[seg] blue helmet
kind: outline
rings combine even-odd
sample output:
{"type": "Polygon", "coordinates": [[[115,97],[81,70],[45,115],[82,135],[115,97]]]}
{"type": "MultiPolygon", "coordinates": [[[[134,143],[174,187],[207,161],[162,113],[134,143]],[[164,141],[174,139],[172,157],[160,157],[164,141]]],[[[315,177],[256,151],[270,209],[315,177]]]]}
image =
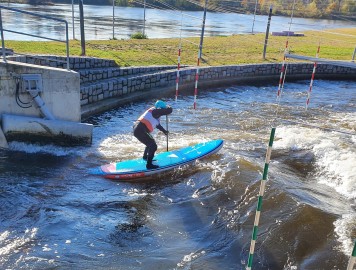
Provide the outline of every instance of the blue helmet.
{"type": "Polygon", "coordinates": [[[158,109],[162,109],[167,108],[167,106],[165,102],[161,100],[157,100],[155,104],[155,108],[158,109]]]}

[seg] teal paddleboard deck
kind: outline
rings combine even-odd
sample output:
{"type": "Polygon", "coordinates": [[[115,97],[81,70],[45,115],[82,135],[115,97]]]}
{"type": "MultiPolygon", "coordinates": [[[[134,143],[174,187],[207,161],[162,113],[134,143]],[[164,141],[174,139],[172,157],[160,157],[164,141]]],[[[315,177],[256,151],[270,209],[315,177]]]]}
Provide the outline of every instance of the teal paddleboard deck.
{"type": "Polygon", "coordinates": [[[223,145],[223,140],[215,140],[202,143],[180,149],[157,154],[154,158],[154,164],[159,165],[159,168],[155,169],[146,169],[146,161],[142,159],[128,160],[109,164],[94,168],[89,171],[90,174],[101,175],[105,177],[105,178],[121,180],[130,180],[142,178],[155,175],[193,162],[198,159],[201,159],[215,153],[221,149],[223,145]]]}

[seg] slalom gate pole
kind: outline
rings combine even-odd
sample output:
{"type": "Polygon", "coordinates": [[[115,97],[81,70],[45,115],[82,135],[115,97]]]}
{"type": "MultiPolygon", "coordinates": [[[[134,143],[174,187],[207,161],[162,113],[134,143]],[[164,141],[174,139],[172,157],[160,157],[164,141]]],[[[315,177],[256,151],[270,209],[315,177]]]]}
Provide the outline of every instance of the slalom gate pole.
{"type": "Polygon", "coordinates": [[[292,10],[290,23],[287,38],[284,55],[281,72],[280,78],[279,85],[277,93],[277,100],[280,98],[281,94],[281,89],[283,88],[284,84],[285,77],[284,72],[286,72],[285,69],[285,64],[286,58],[285,54],[287,53],[288,49],[288,40],[291,29],[292,24],[293,20],[295,6],[296,0],[294,0],[292,10]],[[283,78],[284,76],[284,80],[283,78]]]}
{"type": "Polygon", "coordinates": [[[267,177],[268,173],[268,169],[271,155],[273,143],[275,135],[276,128],[272,128],[271,130],[269,142],[266,155],[264,168],[263,175],[261,182],[259,195],[258,199],[257,206],[254,223],[251,242],[250,246],[250,250],[248,259],[247,270],[251,270],[252,268],[252,264],[255,247],[255,245],[257,237],[258,226],[261,213],[263,196],[264,194],[267,177]]]}
{"type": "Polygon", "coordinates": [[[180,65],[181,59],[182,41],[182,28],[183,18],[183,14],[181,11],[181,20],[180,37],[180,41],[178,51],[178,60],[177,69],[176,82],[176,86],[175,101],[177,101],[179,92],[179,87],[180,75],[180,71],[181,63],[180,65]]]}
{"type": "Polygon", "coordinates": [[[181,52],[181,43],[179,44],[178,55],[178,60],[177,69],[176,82],[176,86],[175,101],[177,101],[178,97],[179,88],[180,72],[180,68],[181,52]]]}
{"type": "MultiPolygon", "coordinates": [[[[306,104],[306,109],[307,111],[308,107],[310,101],[310,98],[312,90],[314,80],[315,76],[315,74],[317,66],[317,62],[314,62],[313,71],[312,70],[312,75],[309,88],[308,93],[306,104]]],[[[319,44],[316,55],[316,58],[320,57],[319,56],[320,48],[320,44],[319,44]]]]}
{"type": "Polygon", "coordinates": [[[284,78],[285,66],[286,58],[285,54],[287,53],[288,47],[288,39],[286,42],[284,54],[281,70],[281,72],[280,76],[278,89],[277,94],[277,99],[279,99],[281,95],[281,90],[284,83],[283,76],[284,78]]]}
{"type": "Polygon", "coordinates": [[[354,246],[351,257],[348,264],[347,269],[348,270],[352,270],[356,261],[356,239],[354,245],[354,246]]]}
{"type": "Polygon", "coordinates": [[[195,80],[194,97],[194,103],[193,108],[196,109],[196,105],[198,90],[199,71],[200,60],[201,56],[201,50],[199,49],[197,64],[197,67],[195,76],[195,80]]]}

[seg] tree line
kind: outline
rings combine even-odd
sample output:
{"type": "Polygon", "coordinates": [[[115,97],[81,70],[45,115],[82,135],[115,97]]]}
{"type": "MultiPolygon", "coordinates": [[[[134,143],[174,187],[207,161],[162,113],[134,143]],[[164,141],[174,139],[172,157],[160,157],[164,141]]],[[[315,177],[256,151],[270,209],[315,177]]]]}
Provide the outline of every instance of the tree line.
{"type": "MultiPolygon", "coordinates": [[[[294,17],[315,18],[348,19],[356,21],[356,0],[275,0],[247,0],[240,0],[236,1],[230,0],[208,0],[208,10],[219,12],[232,12],[246,14],[253,14],[256,9],[256,14],[265,15],[269,12],[270,6],[272,6],[272,11],[274,15],[289,16],[293,13],[294,17]]],[[[147,7],[166,8],[174,8],[186,11],[190,11],[202,10],[206,0],[145,0],[147,7]]],[[[63,3],[71,3],[73,0],[6,0],[0,2],[10,2],[36,4],[63,3]]],[[[120,6],[143,7],[144,0],[114,0],[116,6],[120,6]]],[[[83,0],[85,4],[112,5],[112,0],[83,0]]],[[[75,4],[80,0],[74,0],[75,4]]]]}

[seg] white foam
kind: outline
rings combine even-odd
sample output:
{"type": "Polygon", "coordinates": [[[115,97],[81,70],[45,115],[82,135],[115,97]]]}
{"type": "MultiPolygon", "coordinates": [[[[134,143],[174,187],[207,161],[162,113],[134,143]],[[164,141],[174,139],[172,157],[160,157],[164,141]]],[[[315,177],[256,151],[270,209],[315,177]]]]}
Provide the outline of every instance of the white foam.
{"type": "Polygon", "coordinates": [[[57,156],[76,155],[80,155],[85,153],[87,148],[83,147],[63,147],[50,144],[44,145],[19,142],[14,141],[9,143],[9,149],[15,151],[19,151],[27,153],[46,153],[57,156]]]}
{"type": "Polygon", "coordinates": [[[353,236],[353,231],[356,227],[356,213],[351,213],[353,214],[346,214],[342,215],[342,217],[334,222],[335,229],[335,233],[336,233],[338,237],[338,241],[341,243],[340,250],[344,252],[346,256],[350,256],[351,255],[354,244],[353,240],[352,242],[353,236]]]}
{"type": "Polygon", "coordinates": [[[34,239],[37,234],[38,228],[33,228],[25,231],[24,235],[13,238],[11,236],[11,232],[7,231],[1,233],[0,238],[0,255],[2,258],[1,260],[0,258],[0,262],[6,260],[5,256],[11,254],[15,252],[27,243],[28,243],[34,239]]]}
{"type": "Polygon", "coordinates": [[[304,150],[309,150],[315,155],[315,164],[318,170],[316,177],[318,182],[332,187],[338,192],[349,199],[356,199],[356,185],[353,183],[356,178],[356,155],[355,136],[352,136],[329,132],[318,129],[299,127],[294,126],[292,127],[282,127],[277,129],[276,134],[276,138],[274,148],[279,149],[304,150]]]}

